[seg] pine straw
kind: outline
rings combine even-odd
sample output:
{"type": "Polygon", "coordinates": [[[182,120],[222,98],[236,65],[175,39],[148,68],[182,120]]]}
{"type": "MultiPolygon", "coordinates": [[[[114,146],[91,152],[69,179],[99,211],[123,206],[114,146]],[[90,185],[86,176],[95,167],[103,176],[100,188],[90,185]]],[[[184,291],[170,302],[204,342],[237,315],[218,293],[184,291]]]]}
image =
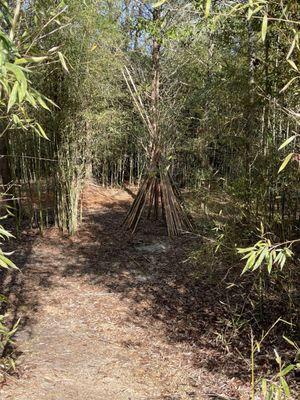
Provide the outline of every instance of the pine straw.
{"type": "MultiPolygon", "coordinates": [[[[183,245],[182,238],[174,241],[163,236],[139,234],[135,239],[120,232],[119,225],[130,199],[126,192],[87,188],[84,201],[87,206],[93,201],[86,214],[85,221],[78,235],[70,239],[55,236],[54,232],[46,232],[44,238],[34,237],[18,248],[19,264],[25,263],[18,282],[20,305],[16,305],[18,315],[22,316],[25,325],[19,334],[18,348],[23,354],[18,360],[19,377],[15,382],[8,379],[8,383],[1,391],[1,400],[38,400],[42,399],[77,400],[129,400],[172,400],[209,399],[209,393],[246,400],[247,385],[235,377],[228,377],[225,369],[222,373],[217,365],[218,353],[204,342],[202,348],[193,339],[200,325],[192,333],[188,320],[184,320],[181,308],[186,295],[184,284],[178,284],[172,274],[183,267],[178,260],[183,245]],[[166,240],[171,248],[166,254],[140,254],[134,247],[138,242],[166,240]],[[208,369],[205,362],[216,357],[215,367],[208,369]],[[156,310],[156,302],[159,298],[161,302],[156,310]],[[195,355],[201,362],[195,364],[195,355]],[[184,339],[189,331],[190,339],[184,339]],[[97,196],[101,202],[96,204],[97,196]]],[[[181,280],[187,274],[183,269],[181,280]]]]}

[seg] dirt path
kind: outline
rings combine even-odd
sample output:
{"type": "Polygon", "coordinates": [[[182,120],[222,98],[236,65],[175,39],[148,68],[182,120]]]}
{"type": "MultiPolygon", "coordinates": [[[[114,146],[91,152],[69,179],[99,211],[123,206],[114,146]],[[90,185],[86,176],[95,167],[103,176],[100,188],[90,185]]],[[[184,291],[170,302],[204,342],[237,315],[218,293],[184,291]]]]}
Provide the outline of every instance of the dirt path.
{"type": "Polygon", "coordinates": [[[15,309],[11,311],[22,318],[22,327],[17,334],[18,364],[19,376],[10,376],[0,393],[0,400],[127,400],[158,399],[173,400],[223,398],[216,395],[246,400],[246,384],[237,379],[234,370],[226,374],[227,358],[206,342],[210,334],[207,327],[212,317],[206,301],[198,295],[204,288],[188,285],[192,272],[184,261],[186,256],[185,250],[190,244],[190,238],[170,240],[165,236],[163,227],[145,225],[141,233],[133,237],[120,231],[120,222],[131,198],[130,194],[116,190],[105,190],[89,187],[86,194],[84,223],[78,235],[72,239],[60,239],[56,232],[50,230],[43,238],[33,235],[17,250],[17,261],[22,267],[22,272],[12,284],[12,292],[16,292],[15,298],[11,296],[15,309]]]}

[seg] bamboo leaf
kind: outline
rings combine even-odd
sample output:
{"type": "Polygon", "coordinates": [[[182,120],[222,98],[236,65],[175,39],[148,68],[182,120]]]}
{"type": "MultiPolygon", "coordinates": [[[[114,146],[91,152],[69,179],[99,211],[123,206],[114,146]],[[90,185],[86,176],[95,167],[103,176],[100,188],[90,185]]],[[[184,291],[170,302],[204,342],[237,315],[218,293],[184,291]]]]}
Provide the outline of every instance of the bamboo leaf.
{"type": "Polygon", "coordinates": [[[242,260],[246,260],[247,259],[251,256],[251,252],[247,253],[243,258],[242,256],[242,260]]]}
{"type": "Polygon", "coordinates": [[[37,130],[37,131],[40,135],[41,136],[46,139],[49,140],[44,130],[40,124],[36,122],[37,130]]]}
{"type": "Polygon", "coordinates": [[[262,381],[262,392],[263,396],[266,396],[267,392],[267,382],[265,378],[263,378],[262,381]]]}
{"type": "Polygon", "coordinates": [[[38,106],[37,105],[37,104],[33,96],[28,91],[26,94],[26,100],[34,107],[38,106]]]}
{"type": "Polygon", "coordinates": [[[283,388],[286,398],[289,398],[290,396],[290,390],[288,385],[286,381],[282,376],[280,379],[282,388],[283,388]]]}
{"type": "Polygon", "coordinates": [[[156,8],[157,8],[164,4],[167,0],[161,0],[153,4],[153,7],[156,8]]]}
{"type": "Polygon", "coordinates": [[[18,81],[21,83],[27,80],[24,73],[22,69],[22,67],[16,65],[11,63],[5,63],[5,68],[6,66],[7,70],[13,73],[18,81]]]}
{"type": "Polygon", "coordinates": [[[248,8],[248,12],[247,19],[249,20],[251,19],[253,15],[257,14],[262,8],[262,6],[260,5],[258,6],[254,9],[250,7],[248,8]]]}
{"type": "Polygon", "coordinates": [[[279,251],[274,261],[274,263],[279,263],[281,260],[282,256],[282,252],[280,251],[279,251]]]}
{"type": "Polygon", "coordinates": [[[263,261],[268,253],[268,249],[266,246],[261,252],[255,263],[255,264],[252,269],[253,271],[257,269],[261,266],[263,261]]]}
{"type": "Polygon", "coordinates": [[[60,52],[58,52],[59,59],[63,68],[66,72],[69,72],[65,59],[64,55],[60,52]]]}
{"type": "Polygon", "coordinates": [[[275,359],[278,365],[282,364],[281,363],[281,358],[276,349],[274,349],[275,357],[275,359]]]}
{"type": "Polygon", "coordinates": [[[237,250],[239,254],[248,253],[250,251],[255,249],[255,247],[251,246],[253,247],[243,248],[237,248],[237,250]]]}
{"type": "Polygon", "coordinates": [[[52,105],[57,108],[60,108],[54,101],[47,97],[43,96],[44,99],[52,105]]]}
{"type": "Polygon", "coordinates": [[[278,150],[281,150],[282,149],[292,142],[297,136],[298,135],[294,135],[290,137],[283,143],[282,143],[278,150]]]}
{"type": "Polygon", "coordinates": [[[286,167],[288,163],[289,163],[292,158],[294,154],[295,153],[291,153],[289,154],[288,154],[286,158],[285,158],[278,171],[278,173],[282,172],[286,167]]]}
{"type": "Polygon", "coordinates": [[[28,60],[30,62],[39,63],[44,61],[48,59],[48,57],[46,56],[42,56],[36,57],[38,56],[32,56],[34,57],[29,57],[28,60]]]}
{"type": "Polygon", "coordinates": [[[267,264],[268,273],[271,274],[273,265],[273,258],[272,251],[269,255],[268,266],[267,264]]]}
{"type": "Polygon", "coordinates": [[[265,41],[267,33],[268,23],[268,17],[266,13],[263,18],[261,32],[263,42],[265,41]]]}
{"type": "Polygon", "coordinates": [[[39,56],[41,57],[32,56],[32,57],[16,59],[15,64],[19,65],[22,64],[31,63],[29,62],[39,63],[44,61],[48,59],[48,57],[46,56],[39,56]]]}
{"type": "Polygon", "coordinates": [[[0,265],[5,268],[18,269],[16,265],[9,259],[6,256],[2,254],[0,254],[0,265]]]}
{"type": "Polygon", "coordinates": [[[288,343],[292,346],[297,350],[298,348],[296,344],[294,343],[296,342],[294,342],[285,336],[283,336],[284,340],[288,341],[286,342],[288,343]]]}
{"type": "Polygon", "coordinates": [[[16,59],[15,62],[16,65],[20,65],[28,63],[28,60],[24,58],[18,58],[20,59],[16,59]]]}
{"type": "Polygon", "coordinates": [[[280,264],[280,269],[282,270],[286,262],[286,256],[283,252],[282,254],[282,258],[280,264]]]}
{"type": "Polygon", "coordinates": [[[296,36],[293,41],[289,51],[286,58],[289,59],[294,50],[296,42],[296,36]]]}
{"type": "Polygon", "coordinates": [[[294,370],[295,366],[292,364],[287,366],[281,371],[280,375],[281,373],[281,376],[285,376],[286,375],[293,370],[294,370]]]}
{"type": "Polygon", "coordinates": [[[242,275],[247,271],[252,269],[254,263],[256,258],[256,254],[255,252],[251,252],[251,256],[249,257],[245,266],[242,272],[242,275]]]}
{"type": "Polygon", "coordinates": [[[8,105],[7,107],[7,111],[9,111],[13,106],[16,102],[17,100],[17,96],[19,88],[19,84],[17,80],[14,84],[13,88],[9,97],[8,105]]]}
{"type": "Polygon", "coordinates": [[[296,70],[297,72],[298,70],[298,68],[294,61],[290,59],[288,59],[289,64],[293,67],[292,68],[296,70]]]}
{"type": "Polygon", "coordinates": [[[205,11],[205,17],[208,17],[210,15],[211,5],[211,0],[206,0],[205,11]]]}
{"type": "Polygon", "coordinates": [[[20,105],[24,99],[26,95],[27,87],[24,85],[19,85],[18,94],[18,98],[20,105]]]}
{"type": "Polygon", "coordinates": [[[52,48],[48,50],[48,53],[52,53],[56,51],[61,47],[59,46],[54,46],[56,47],[52,47],[52,48]]]}
{"type": "Polygon", "coordinates": [[[292,78],[280,91],[280,93],[284,92],[295,80],[299,78],[297,75],[296,77],[292,78]]]}
{"type": "Polygon", "coordinates": [[[286,254],[288,257],[292,257],[294,254],[289,248],[285,248],[284,250],[286,254]]]}
{"type": "Polygon", "coordinates": [[[51,111],[47,104],[46,103],[42,98],[41,96],[38,96],[37,99],[38,102],[42,107],[43,108],[49,111],[51,111]]]}

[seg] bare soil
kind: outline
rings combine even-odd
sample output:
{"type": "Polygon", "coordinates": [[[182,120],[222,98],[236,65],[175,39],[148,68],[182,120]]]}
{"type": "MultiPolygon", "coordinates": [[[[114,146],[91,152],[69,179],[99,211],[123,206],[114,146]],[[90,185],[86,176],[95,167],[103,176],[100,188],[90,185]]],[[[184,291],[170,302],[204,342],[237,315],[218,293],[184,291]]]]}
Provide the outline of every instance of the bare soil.
{"type": "Polygon", "coordinates": [[[222,304],[216,300],[220,295],[220,288],[216,285],[207,285],[195,277],[194,267],[186,260],[191,248],[199,245],[199,238],[190,236],[171,239],[167,238],[164,226],[157,222],[143,224],[135,236],[123,231],[120,226],[133,195],[129,190],[103,189],[92,185],[86,188],[84,200],[84,219],[78,234],[71,238],[62,238],[55,229],[49,229],[42,238],[36,232],[27,232],[20,242],[14,258],[22,271],[10,276],[10,318],[22,318],[16,338],[17,372],[9,376],[0,391],[0,400],[130,400],[241,399],[248,399],[248,363],[235,363],[232,355],[222,351],[215,340],[214,325],[223,313],[222,304]]]}

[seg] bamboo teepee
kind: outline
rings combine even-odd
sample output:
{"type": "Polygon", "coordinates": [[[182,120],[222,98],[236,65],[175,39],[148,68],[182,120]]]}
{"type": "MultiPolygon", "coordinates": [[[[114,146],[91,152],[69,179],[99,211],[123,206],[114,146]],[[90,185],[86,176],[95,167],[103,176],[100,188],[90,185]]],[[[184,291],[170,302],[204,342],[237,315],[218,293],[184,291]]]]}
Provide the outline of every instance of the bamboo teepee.
{"type": "MultiPolygon", "coordinates": [[[[149,114],[136,87],[134,81],[128,68],[124,66],[123,75],[134,103],[149,133],[149,144],[147,150],[149,165],[144,177],[142,184],[132,205],[124,221],[124,227],[134,232],[137,228],[139,222],[146,208],[148,208],[148,219],[153,212],[155,218],[161,217],[165,219],[169,236],[175,236],[185,231],[190,231],[192,227],[191,221],[184,210],[179,193],[171,177],[168,166],[165,161],[165,142],[163,133],[160,128],[159,119],[159,105],[160,97],[159,93],[160,73],[160,52],[161,46],[159,41],[154,36],[152,48],[152,63],[153,73],[151,93],[151,106],[149,114]]],[[[160,8],[153,9],[153,22],[159,21],[161,9],[160,8]]]]}
{"type": "Polygon", "coordinates": [[[183,208],[178,191],[172,179],[168,169],[162,168],[159,161],[152,164],[148,170],[143,180],[142,184],[132,205],[124,221],[124,226],[134,232],[137,228],[139,222],[145,208],[148,207],[148,219],[152,214],[156,220],[159,217],[165,219],[169,236],[176,236],[185,231],[188,231],[192,229],[192,225],[190,220],[183,208]]]}

